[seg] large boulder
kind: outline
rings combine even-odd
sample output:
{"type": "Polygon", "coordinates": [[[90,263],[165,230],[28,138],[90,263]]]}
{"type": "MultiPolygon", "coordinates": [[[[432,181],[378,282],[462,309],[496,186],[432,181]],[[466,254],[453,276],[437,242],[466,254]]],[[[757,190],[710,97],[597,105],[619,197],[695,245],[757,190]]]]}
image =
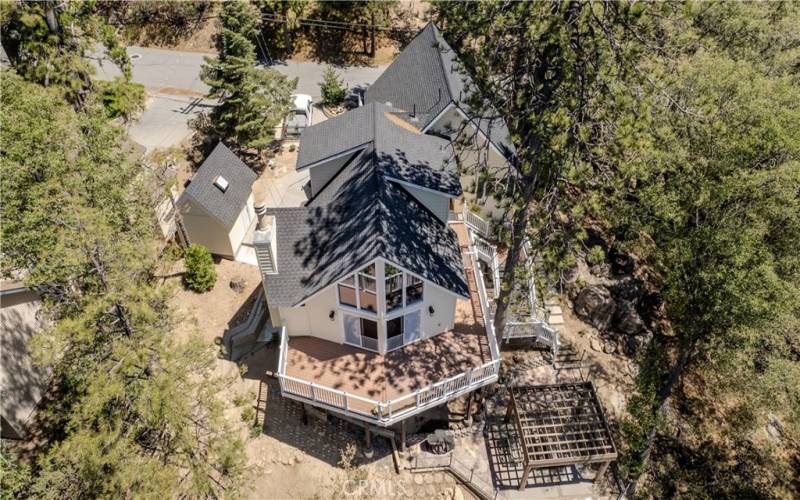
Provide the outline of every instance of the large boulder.
{"type": "Polygon", "coordinates": [[[574,301],[574,310],[577,315],[601,331],[606,330],[610,323],[614,315],[615,309],[615,304],[608,289],[601,285],[590,285],[583,288],[578,294],[574,301]]]}
{"type": "Polygon", "coordinates": [[[635,335],[641,332],[644,327],[644,323],[637,311],[634,303],[628,300],[621,300],[616,305],[613,321],[614,328],[619,331],[628,335],[635,335]]]}
{"type": "Polygon", "coordinates": [[[626,337],[624,344],[624,352],[629,356],[633,357],[644,351],[653,339],[653,333],[647,330],[643,330],[642,332],[636,335],[626,337]]]}

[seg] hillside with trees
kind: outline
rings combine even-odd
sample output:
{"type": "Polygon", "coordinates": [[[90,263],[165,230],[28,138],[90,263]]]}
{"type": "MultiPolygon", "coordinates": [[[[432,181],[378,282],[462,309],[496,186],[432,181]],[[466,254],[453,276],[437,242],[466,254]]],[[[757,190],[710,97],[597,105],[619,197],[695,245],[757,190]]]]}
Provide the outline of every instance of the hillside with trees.
{"type": "Polygon", "coordinates": [[[800,110],[798,9],[795,3],[729,4],[725,3],[591,4],[498,3],[462,4],[437,1],[435,18],[476,79],[469,104],[487,114],[498,112],[506,118],[517,152],[511,171],[491,170],[487,164],[479,173],[499,185],[495,196],[506,203],[509,224],[503,234],[510,251],[495,326],[503,328],[505,306],[520,271],[514,264],[525,241],[532,245],[540,281],[574,301],[585,287],[577,273],[580,263],[609,264],[628,277],[651,337],[633,356],[639,366],[638,389],[628,402],[629,417],[618,432],[625,451],[621,469],[631,492],[644,497],[771,498],[798,496],[800,418],[800,253],[800,110]],[[778,421],[778,438],[764,431],[778,421]]]}
{"type": "Polygon", "coordinates": [[[242,443],[222,418],[223,406],[217,395],[229,381],[215,376],[213,347],[194,341],[179,342],[171,334],[178,319],[168,305],[171,289],[157,285],[156,272],[158,261],[154,208],[162,189],[123,147],[124,130],[112,124],[80,58],[89,43],[109,31],[94,14],[71,2],[57,9],[50,2],[4,6],[3,32],[16,36],[12,68],[0,72],[2,148],[0,154],[3,193],[2,216],[2,274],[24,276],[26,285],[39,291],[50,327],[35,336],[32,348],[36,361],[51,368],[53,375],[51,394],[41,404],[24,465],[3,449],[2,498],[162,497],[168,491],[176,496],[213,497],[235,493],[242,479],[242,443]]]}

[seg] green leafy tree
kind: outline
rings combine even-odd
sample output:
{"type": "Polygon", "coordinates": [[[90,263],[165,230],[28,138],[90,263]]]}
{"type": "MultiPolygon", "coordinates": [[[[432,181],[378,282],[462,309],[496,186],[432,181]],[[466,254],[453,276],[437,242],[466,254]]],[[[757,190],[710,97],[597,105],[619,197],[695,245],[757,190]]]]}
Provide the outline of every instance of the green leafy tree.
{"type": "Polygon", "coordinates": [[[154,275],[156,262],[154,208],[157,199],[141,166],[131,163],[120,146],[122,130],[109,124],[104,111],[89,98],[80,112],[67,104],[58,90],[31,84],[7,69],[0,74],[3,140],[0,161],[4,192],[2,209],[3,274],[25,270],[27,284],[38,288],[51,326],[33,337],[32,346],[37,362],[51,365],[58,390],[40,411],[40,429],[48,443],[36,451],[32,484],[23,495],[35,498],[160,497],[167,492],[175,496],[208,497],[234,493],[242,478],[241,443],[228,431],[219,394],[229,381],[213,376],[213,351],[197,341],[180,342],[171,334],[177,322],[170,309],[170,287],[160,287],[154,275]]]}
{"type": "Polygon", "coordinates": [[[377,46],[377,36],[378,28],[386,28],[390,26],[392,11],[398,3],[394,0],[383,1],[379,0],[369,0],[365,1],[353,1],[319,2],[317,6],[317,15],[323,19],[361,25],[363,26],[360,30],[364,51],[371,57],[375,57],[377,46]]]}
{"type": "Polygon", "coordinates": [[[257,4],[261,12],[274,18],[274,21],[266,22],[264,30],[268,37],[267,43],[272,47],[278,48],[282,54],[291,54],[293,47],[293,39],[300,27],[300,19],[302,18],[310,3],[304,0],[259,0],[257,4]]]}
{"type": "Polygon", "coordinates": [[[339,106],[344,102],[345,94],[345,90],[342,79],[339,76],[333,67],[328,66],[323,73],[323,80],[320,84],[320,89],[322,97],[323,103],[328,106],[339,106]]]}
{"type": "Polygon", "coordinates": [[[220,30],[215,39],[218,55],[217,59],[207,58],[203,68],[202,79],[211,87],[208,95],[220,101],[211,114],[211,120],[215,129],[223,138],[231,140],[245,147],[263,148],[274,139],[274,129],[285,117],[291,109],[291,95],[296,87],[297,80],[290,80],[276,70],[256,67],[255,53],[252,41],[258,31],[259,21],[258,11],[249,4],[242,2],[227,2],[220,13],[220,30]]]}
{"type": "Polygon", "coordinates": [[[18,461],[15,455],[4,447],[0,449],[0,499],[5,500],[11,500],[17,498],[21,498],[29,487],[31,479],[30,468],[18,461]]]}
{"type": "Polygon", "coordinates": [[[187,248],[185,258],[185,283],[191,289],[197,292],[205,292],[212,289],[216,281],[216,273],[212,256],[209,250],[204,246],[197,244],[192,244],[187,248]]]}
{"type": "MultiPolygon", "coordinates": [[[[645,8],[633,8],[624,3],[605,5],[581,2],[550,4],[535,2],[487,2],[474,3],[438,2],[434,4],[436,16],[448,38],[461,53],[466,69],[475,76],[464,105],[477,117],[491,119],[499,115],[505,118],[515,150],[507,163],[491,165],[484,153],[474,165],[467,165],[473,175],[497,186],[496,194],[508,208],[509,226],[504,236],[509,249],[494,319],[496,332],[504,331],[513,292],[521,272],[520,259],[523,245],[533,227],[548,228],[552,226],[558,198],[555,187],[568,171],[584,171],[606,160],[603,145],[623,110],[615,104],[632,70],[632,62],[645,47],[639,40],[647,34],[645,8]]],[[[459,132],[460,148],[470,153],[488,147],[485,141],[476,140],[466,121],[459,132]]],[[[568,250],[552,257],[569,265],[568,249],[587,234],[578,230],[556,248],[568,250]]],[[[548,238],[548,231],[534,232],[538,237],[548,238]]],[[[536,241],[535,249],[547,248],[543,241],[536,241]]]]}
{"type": "Polygon", "coordinates": [[[0,8],[0,30],[4,46],[13,66],[21,76],[27,80],[47,86],[56,86],[62,88],[69,100],[76,106],[82,106],[86,96],[92,89],[91,75],[94,69],[85,57],[96,43],[102,43],[112,61],[121,69],[126,80],[130,77],[130,62],[124,47],[120,45],[115,30],[95,14],[93,2],[57,2],[48,0],[40,2],[27,1],[21,2],[4,2],[0,8]]]}

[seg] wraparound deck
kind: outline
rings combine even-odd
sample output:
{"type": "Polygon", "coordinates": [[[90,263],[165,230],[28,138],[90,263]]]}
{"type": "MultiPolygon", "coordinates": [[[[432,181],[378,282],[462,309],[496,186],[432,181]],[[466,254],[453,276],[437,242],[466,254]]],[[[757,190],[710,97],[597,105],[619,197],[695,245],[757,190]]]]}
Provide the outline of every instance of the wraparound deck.
{"type": "Polygon", "coordinates": [[[457,302],[455,324],[452,330],[382,355],[312,337],[296,337],[289,339],[284,328],[282,332],[279,373],[282,395],[380,425],[386,426],[488,384],[497,381],[500,360],[491,320],[483,321],[489,311],[486,290],[480,274],[473,271],[476,265],[466,226],[462,223],[450,224],[458,235],[471,297],[457,302]]]}

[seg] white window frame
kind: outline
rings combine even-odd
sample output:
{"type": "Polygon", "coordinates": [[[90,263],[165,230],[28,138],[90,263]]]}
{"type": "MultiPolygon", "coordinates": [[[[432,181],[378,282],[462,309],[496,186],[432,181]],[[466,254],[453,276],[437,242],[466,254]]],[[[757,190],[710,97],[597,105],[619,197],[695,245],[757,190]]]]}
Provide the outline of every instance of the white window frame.
{"type": "MultiPolygon", "coordinates": [[[[372,317],[378,317],[378,312],[381,306],[381,302],[378,295],[378,276],[370,276],[360,270],[354,273],[350,274],[343,277],[335,283],[336,287],[336,294],[337,306],[346,311],[362,313],[372,317]],[[365,289],[365,293],[370,293],[375,295],[376,311],[361,308],[360,295],[361,290],[360,279],[362,275],[367,278],[375,281],[375,291],[370,291],[365,289]],[[339,290],[339,285],[355,290],[356,307],[341,302],[339,290]],[[351,277],[353,280],[353,285],[343,282],[351,277]]],[[[364,267],[365,268],[372,266],[375,268],[375,274],[378,275],[376,262],[372,262],[364,267]]]]}
{"type": "Polygon", "coordinates": [[[387,353],[404,347],[423,340],[422,331],[422,325],[423,313],[422,309],[423,303],[422,302],[412,305],[411,307],[399,309],[387,315],[384,319],[384,328],[387,347],[386,351],[387,353]],[[398,317],[403,317],[403,333],[401,334],[403,341],[400,346],[390,349],[388,349],[389,336],[388,335],[388,322],[397,318],[398,317]],[[406,322],[405,317],[416,312],[419,312],[420,316],[420,334],[418,338],[406,344],[405,339],[406,330],[405,332],[406,322]]]}
{"type": "Polygon", "coordinates": [[[384,277],[384,300],[383,309],[384,313],[387,317],[390,315],[396,315],[396,313],[409,310],[419,304],[423,303],[425,299],[426,280],[425,279],[391,264],[388,263],[399,272],[384,277]],[[402,299],[401,304],[390,311],[388,309],[388,302],[386,301],[385,292],[386,281],[399,275],[402,275],[401,289],[402,299]],[[409,305],[406,291],[409,284],[409,277],[412,277],[420,281],[422,285],[422,299],[414,304],[409,305]]]}

